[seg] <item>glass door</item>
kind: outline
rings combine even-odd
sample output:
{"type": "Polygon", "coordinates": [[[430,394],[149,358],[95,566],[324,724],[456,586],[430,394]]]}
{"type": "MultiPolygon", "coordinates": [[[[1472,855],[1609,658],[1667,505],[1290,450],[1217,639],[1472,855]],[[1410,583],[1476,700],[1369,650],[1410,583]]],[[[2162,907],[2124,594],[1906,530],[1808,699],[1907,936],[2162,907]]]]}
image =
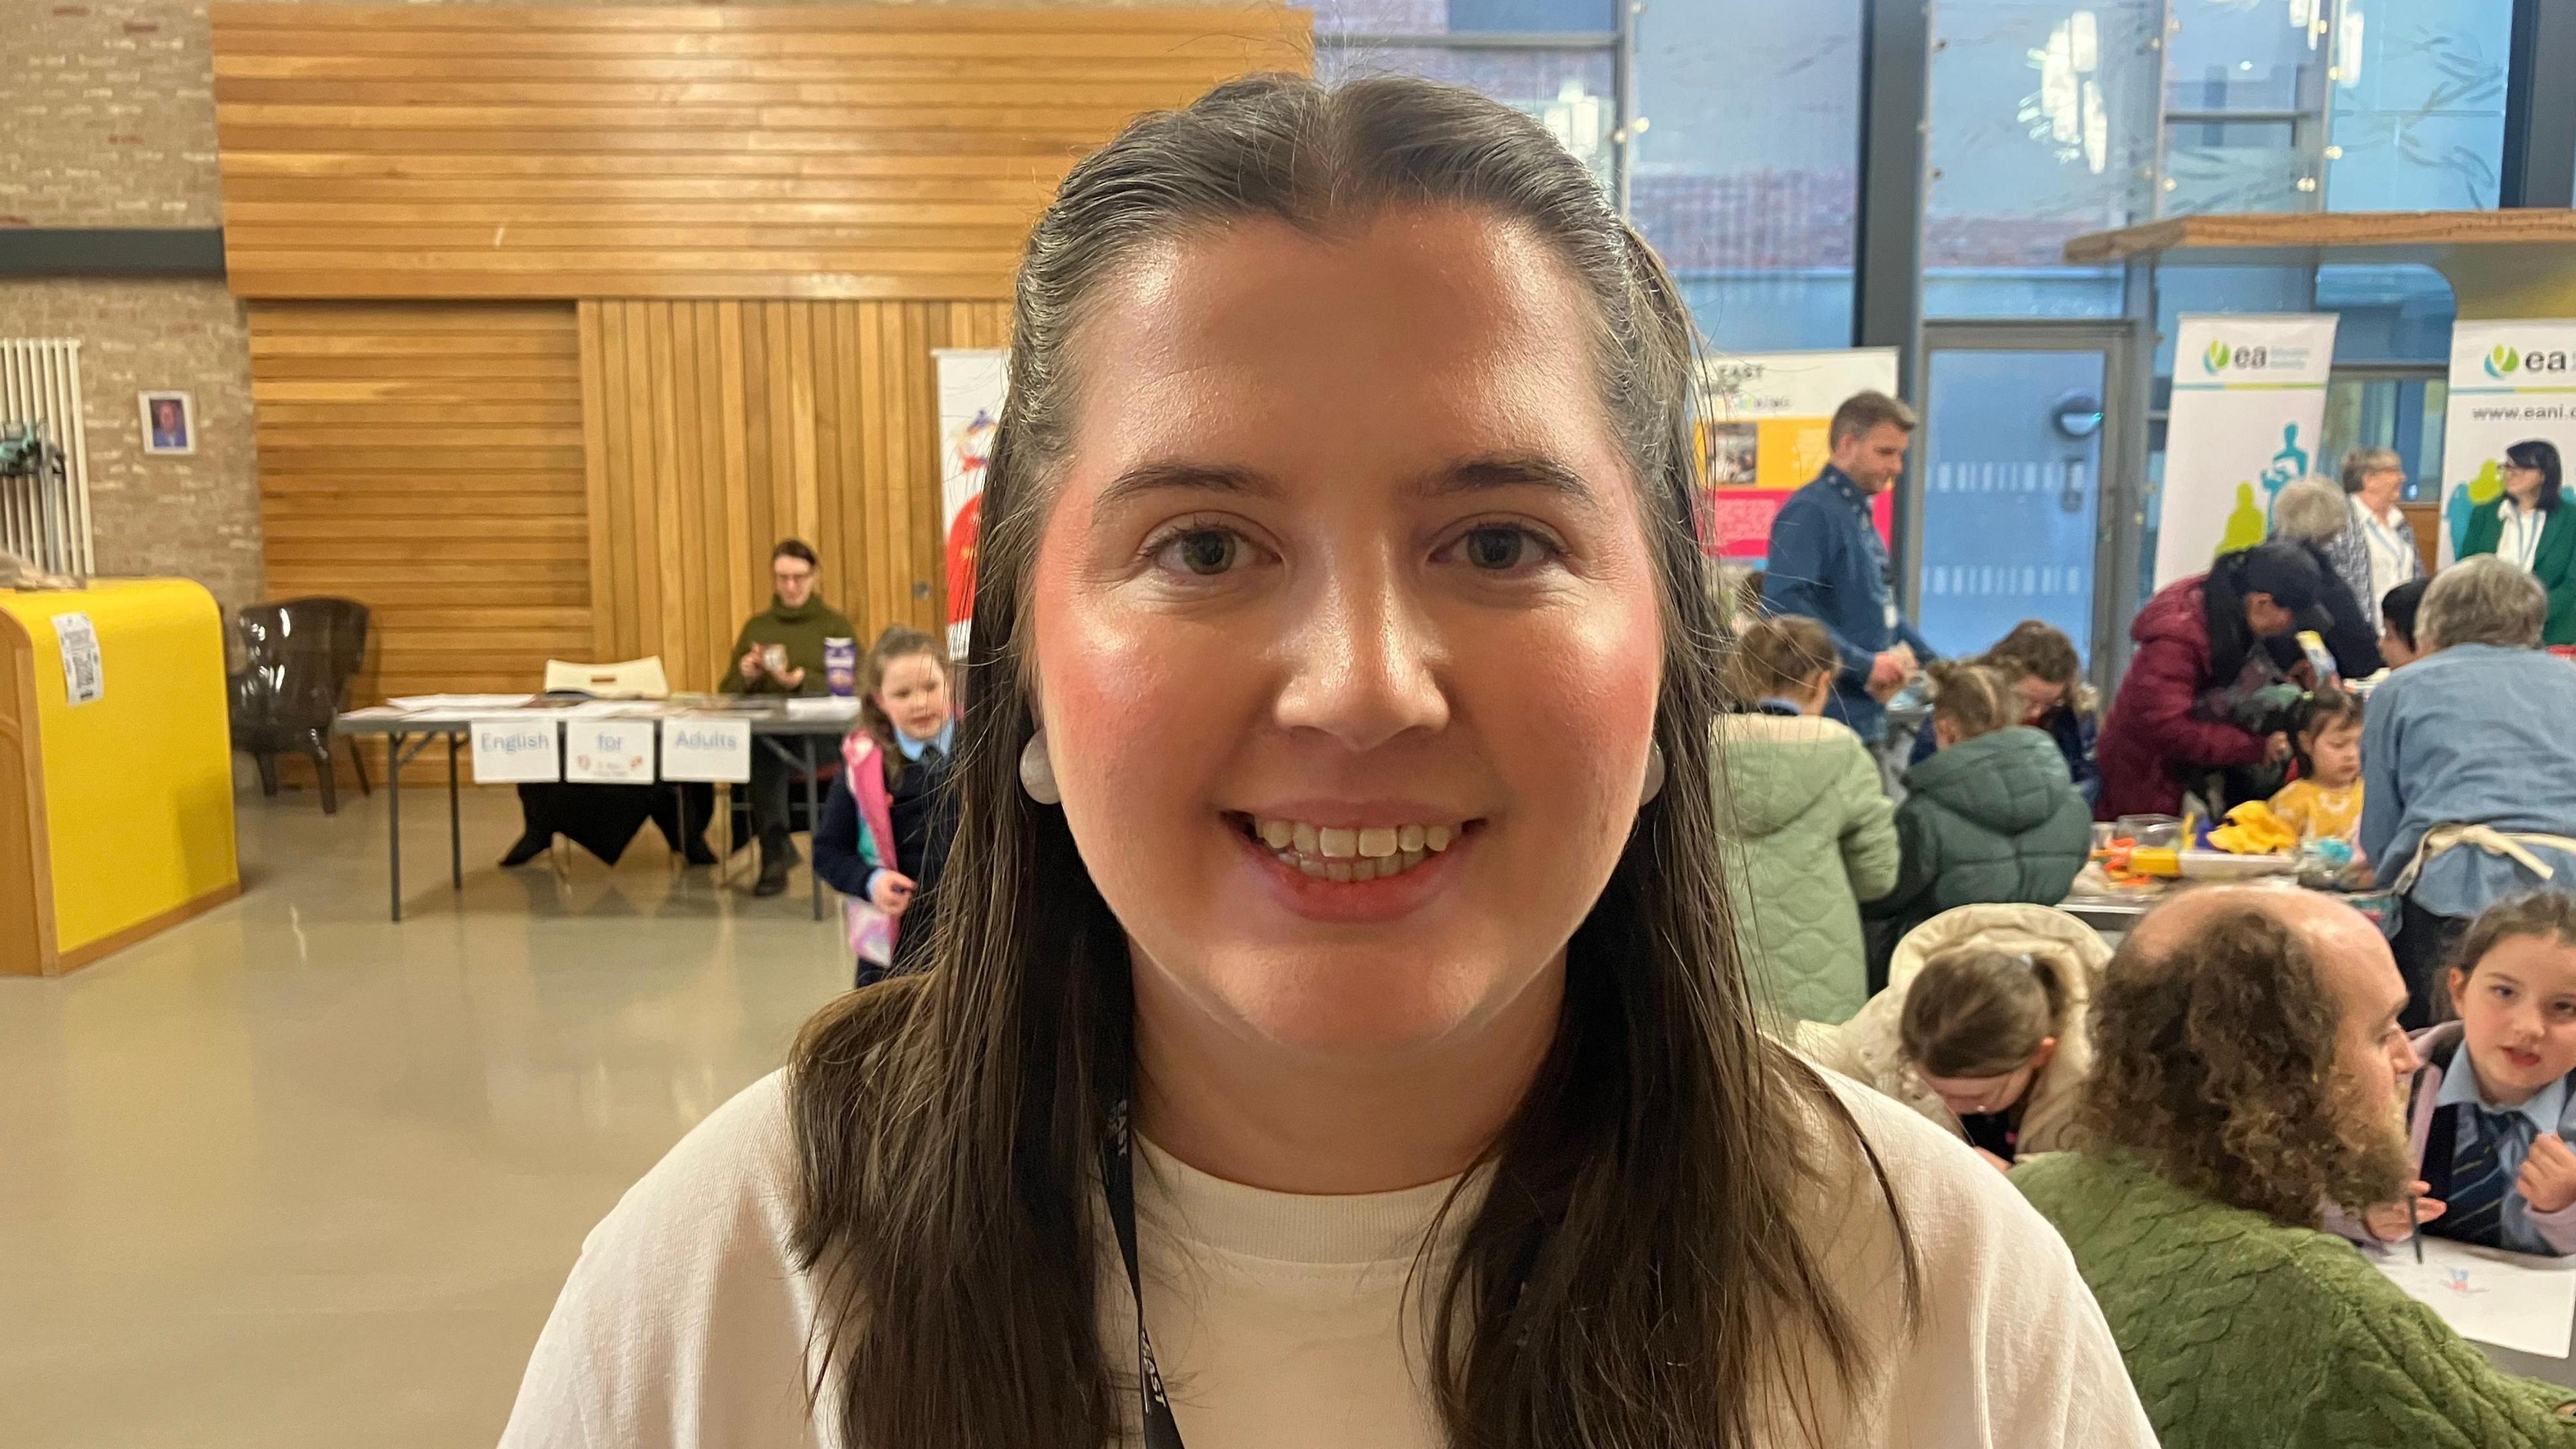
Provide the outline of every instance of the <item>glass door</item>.
{"type": "Polygon", "coordinates": [[[2116,645],[2136,590],[2115,537],[2129,530],[2132,480],[2105,476],[2125,461],[2130,331],[2124,322],[1927,323],[1924,332],[1920,389],[1924,427],[1905,498],[1910,614],[1936,649],[1953,658],[1982,652],[2023,619],[2043,619],[2072,637],[2096,679],[2107,679],[2125,651],[2116,645]],[[2116,641],[2107,658],[2097,658],[2096,640],[2107,635],[2116,641]]]}

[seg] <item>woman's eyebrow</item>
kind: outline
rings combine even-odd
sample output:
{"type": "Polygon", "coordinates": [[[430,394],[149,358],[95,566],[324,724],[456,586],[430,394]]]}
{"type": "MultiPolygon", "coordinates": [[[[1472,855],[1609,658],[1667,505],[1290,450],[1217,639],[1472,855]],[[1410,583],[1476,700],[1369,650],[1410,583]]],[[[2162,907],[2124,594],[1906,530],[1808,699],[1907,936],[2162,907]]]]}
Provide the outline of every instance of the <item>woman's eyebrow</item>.
{"type": "MultiPolygon", "coordinates": [[[[1419,476],[1411,488],[1420,497],[1437,497],[1517,487],[1538,487],[1587,508],[1599,507],[1598,493],[1577,471],[1538,455],[1496,455],[1472,458],[1438,468],[1419,476]]],[[[1275,498],[1281,491],[1278,481],[1270,475],[1242,466],[1181,460],[1155,460],[1127,468],[1102,487],[1093,504],[1095,522],[1134,498],[1157,492],[1188,490],[1275,498]]]]}
{"type": "Polygon", "coordinates": [[[1579,473],[1551,459],[1535,455],[1496,455],[1470,459],[1424,475],[1416,484],[1416,491],[1427,497],[1526,486],[1542,488],[1558,494],[1575,503],[1589,507],[1598,506],[1597,492],[1579,473]]]}
{"type": "Polygon", "coordinates": [[[1103,519],[1110,511],[1135,498],[1159,491],[1195,490],[1269,497],[1279,492],[1276,479],[1248,468],[1183,460],[1161,460],[1139,464],[1121,472],[1101,489],[1094,502],[1094,522],[1103,519]]]}

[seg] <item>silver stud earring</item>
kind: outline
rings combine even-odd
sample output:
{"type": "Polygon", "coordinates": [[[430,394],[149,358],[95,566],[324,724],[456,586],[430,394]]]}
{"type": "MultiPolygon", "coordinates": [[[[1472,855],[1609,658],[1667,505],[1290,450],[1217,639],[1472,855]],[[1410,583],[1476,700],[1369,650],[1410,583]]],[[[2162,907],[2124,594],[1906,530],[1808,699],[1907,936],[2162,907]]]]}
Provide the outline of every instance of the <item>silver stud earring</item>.
{"type": "Polygon", "coordinates": [[[1662,789],[1666,776],[1666,766],[1663,753],[1658,745],[1651,745],[1640,801],[1641,807],[1655,799],[1662,789]]]}
{"type": "Polygon", "coordinates": [[[1061,795],[1055,775],[1044,729],[1032,734],[1019,759],[1019,774],[1024,791],[1033,801],[1045,805],[1061,804],[1061,795]]]}

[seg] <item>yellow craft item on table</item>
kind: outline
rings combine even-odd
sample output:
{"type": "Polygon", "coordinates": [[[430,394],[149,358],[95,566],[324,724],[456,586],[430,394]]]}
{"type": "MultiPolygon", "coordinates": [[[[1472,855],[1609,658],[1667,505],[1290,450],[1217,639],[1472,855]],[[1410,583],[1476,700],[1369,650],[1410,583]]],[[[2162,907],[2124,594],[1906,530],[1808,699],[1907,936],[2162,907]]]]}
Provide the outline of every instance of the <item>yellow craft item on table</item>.
{"type": "Polygon", "coordinates": [[[2297,830],[2279,817],[2264,801],[2250,801],[2233,808],[2226,817],[2227,823],[2210,832],[2208,843],[2214,849],[2238,855],[2263,855],[2292,853],[2297,849],[2300,838],[2297,830]]]}

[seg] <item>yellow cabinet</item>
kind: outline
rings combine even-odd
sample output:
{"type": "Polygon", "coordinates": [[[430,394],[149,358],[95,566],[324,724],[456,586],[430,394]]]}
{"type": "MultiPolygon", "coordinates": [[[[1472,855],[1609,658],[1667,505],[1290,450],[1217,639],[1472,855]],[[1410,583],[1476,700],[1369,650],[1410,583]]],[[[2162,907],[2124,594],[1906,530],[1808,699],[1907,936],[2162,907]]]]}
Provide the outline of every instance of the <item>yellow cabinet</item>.
{"type": "Polygon", "coordinates": [[[105,580],[75,591],[0,591],[0,974],[56,975],[79,967],[235,897],[239,892],[224,658],[219,611],[205,589],[189,581],[105,580]]]}

